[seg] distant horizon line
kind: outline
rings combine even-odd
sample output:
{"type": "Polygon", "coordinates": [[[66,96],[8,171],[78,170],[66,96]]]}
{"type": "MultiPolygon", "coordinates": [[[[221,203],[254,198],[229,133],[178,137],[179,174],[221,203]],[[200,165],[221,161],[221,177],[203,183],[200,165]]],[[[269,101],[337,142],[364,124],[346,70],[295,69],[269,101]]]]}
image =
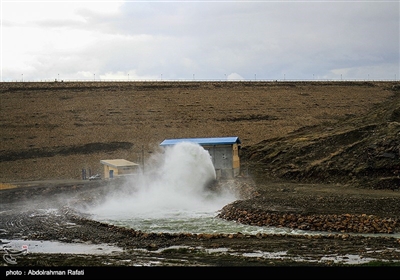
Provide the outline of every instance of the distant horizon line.
{"type": "Polygon", "coordinates": [[[62,79],[58,80],[56,79],[34,80],[22,80],[0,81],[0,83],[38,83],[42,82],[46,83],[77,82],[89,82],[93,83],[100,82],[160,82],[225,82],[223,83],[230,82],[397,82],[400,80],[395,78],[396,79],[256,79],[231,79],[227,80],[223,79],[95,79],[62,79]]]}

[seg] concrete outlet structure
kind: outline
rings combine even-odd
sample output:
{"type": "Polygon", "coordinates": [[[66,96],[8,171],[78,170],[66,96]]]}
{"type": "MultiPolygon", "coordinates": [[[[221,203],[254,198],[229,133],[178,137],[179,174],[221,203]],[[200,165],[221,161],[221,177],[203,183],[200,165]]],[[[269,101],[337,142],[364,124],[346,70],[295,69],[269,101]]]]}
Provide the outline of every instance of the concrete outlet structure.
{"type": "Polygon", "coordinates": [[[208,151],[212,159],[212,162],[216,171],[217,179],[224,179],[236,177],[240,174],[240,165],[239,150],[241,146],[241,140],[237,137],[218,137],[214,138],[191,138],[169,139],[165,139],[159,146],[167,146],[174,145],[181,142],[189,142],[196,143],[200,145],[206,150],[208,151]]]}

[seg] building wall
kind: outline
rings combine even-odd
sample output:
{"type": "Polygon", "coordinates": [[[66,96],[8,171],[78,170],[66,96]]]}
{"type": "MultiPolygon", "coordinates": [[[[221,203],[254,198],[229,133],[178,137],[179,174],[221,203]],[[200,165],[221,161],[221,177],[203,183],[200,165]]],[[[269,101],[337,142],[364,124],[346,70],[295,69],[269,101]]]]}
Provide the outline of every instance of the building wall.
{"type": "Polygon", "coordinates": [[[138,166],[128,166],[124,167],[119,167],[118,170],[118,175],[122,175],[135,173],[138,169],[138,166]]]}
{"type": "Polygon", "coordinates": [[[215,145],[213,146],[204,146],[204,148],[208,151],[211,156],[215,169],[229,169],[233,167],[232,160],[232,147],[229,145],[215,145]]]}
{"type": "Polygon", "coordinates": [[[110,178],[110,170],[113,170],[113,176],[123,175],[130,174],[134,173],[138,168],[137,166],[133,166],[119,167],[117,168],[106,165],[104,165],[104,177],[105,179],[110,178]]]}
{"type": "Polygon", "coordinates": [[[239,168],[240,168],[240,163],[239,150],[239,146],[236,144],[235,143],[232,147],[232,168],[236,169],[239,168]]]}
{"type": "Polygon", "coordinates": [[[110,175],[110,170],[113,170],[113,176],[119,175],[118,174],[118,169],[107,165],[104,165],[104,177],[105,179],[110,178],[109,173],[110,175]]]}
{"type": "Polygon", "coordinates": [[[203,148],[207,150],[211,156],[214,167],[217,175],[217,179],[222,178],[232,178],[237,176],[240,172],[240,162],[238,150],[238,144],[232,145],[223,145],[203,146],[203,148]]]}

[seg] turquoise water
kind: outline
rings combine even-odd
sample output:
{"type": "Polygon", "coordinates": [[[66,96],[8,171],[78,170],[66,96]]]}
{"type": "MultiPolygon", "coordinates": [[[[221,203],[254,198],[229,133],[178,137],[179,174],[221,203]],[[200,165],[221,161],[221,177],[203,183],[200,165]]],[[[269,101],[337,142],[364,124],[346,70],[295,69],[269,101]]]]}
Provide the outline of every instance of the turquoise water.
{"type": "Polygon", "coordinates": [[[250,234],[254,235],[259,233],[274,234],[319,234],[315,233],[286,228],[264,227],[251,226],[238,223],[217,218],[211,215],[200,215],[194,216],[192,212],[192,215],[177,215],[176,217],[154,218],[146,218],[142,219],[138,218],[114,219],[107,217],[94,216],[93,219],[118,226],[126,227],[145,232],[166,233],[189,233],[198,234],[202,233],[215,234],[219,233],[234,234],[239,232],[245,234],[250,234]]]}

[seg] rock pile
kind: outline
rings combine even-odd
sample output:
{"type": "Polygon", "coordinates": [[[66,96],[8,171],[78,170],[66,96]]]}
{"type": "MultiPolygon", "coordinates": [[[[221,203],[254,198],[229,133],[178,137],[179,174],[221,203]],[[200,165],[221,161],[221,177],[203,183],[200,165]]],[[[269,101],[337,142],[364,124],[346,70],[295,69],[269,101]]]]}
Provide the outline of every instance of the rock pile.
{"type": "Polygon", "coordinates": [[[250,210],[250,211],[239,209],[232,205],[226,205],[217,216],[227,220],[233,220],[245,224],[256,226],[263,226],[286,227],[296,229],[318,231],[357,233],[394,233],[396,227],[400,225],[400,223],[397,219],[389,218],[381,218],[373,215],[359,214],[331,214],[321,215],[315,214],[311,215],[307,215],[295,213],[282,213],[266,212],[258,210],[250,210]]]}

